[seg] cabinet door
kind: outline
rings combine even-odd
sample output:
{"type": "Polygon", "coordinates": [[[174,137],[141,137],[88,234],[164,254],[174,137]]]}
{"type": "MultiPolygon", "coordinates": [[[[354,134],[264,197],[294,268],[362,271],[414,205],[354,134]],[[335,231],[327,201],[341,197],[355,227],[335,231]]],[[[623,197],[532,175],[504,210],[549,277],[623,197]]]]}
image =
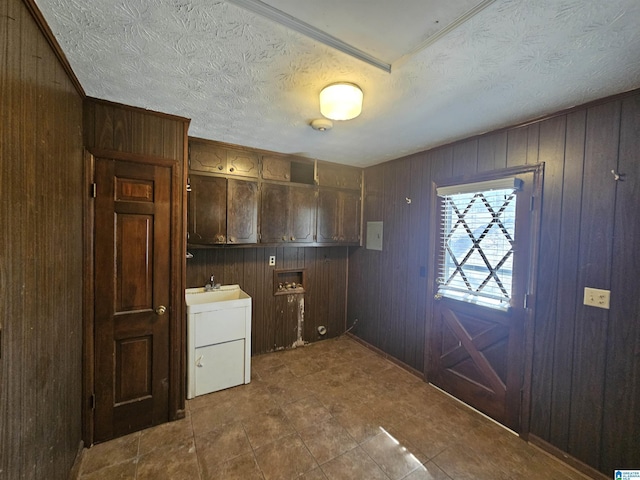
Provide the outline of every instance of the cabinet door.
{"type": "Polygon", "coordinates": [[[290,181],[290,174],[291,164],[290,160],[284,158],[273,156],[268,156],[264,155],[262,161],[262,178],[266,180],[290,181]]]}
{"type": "Polygon", "coordinates": [[[338,192],[339,215],[338,216],[338,236],[340,242],[349,243],[358,243],[360,240],[361,220],[361,201],[360,194],[355,192],[343,192],[338,192]]]}
{"type": "Polygon", "coordinates": [[[227,150],[227,173],[230,175],[235,175],[256,178],[258,177],[258,155],[252,152],[236,150],[227,150]]]}
{"type": "Polygon", "coordinates": [[[284,185],[263,183],[261,195],[261,216],[260,221],[261,243],[280,243],[284,241],[289,237],[288,232],[288,186],[284,185]]]}
{"type": "Polygon", "coordinates": [[[320,189],[318,194],[317,223],[317,239],[318,243],[336,243],[338,240],[338,218],[339,208],[337,191],[320,189]]]}
{"type": "Polygon", "coordinates": [[[189,205],[188,210],[189,214],[188,221],[189,243],[200,244],[218,244],[226,242],[226,204],[227,192],[226,179],[222,178],[191,174],[190,178],[191,188],[188,199],[189,205]]]}
{"type": "Polygon", "coordinates": [[[258,215],[258,191],[257,182],[232,179],[227,179],[227,243],[232,244],[242,244],[257,243],[258,215]]]}
{"type": "Polygon", "coordinates": [[[318,162],[317,170],[318,172],[318,184],[322,186],[359,190],[361,186],[362,169],[355,167],[335,164],[331,164],[318,162]]]}
{"type": "Polygon", "coordinates": [[[217,173],[225,173],[227,169],[227,153],[225,149],[206,143],[201,143],[193,141],[189,141],[190,157],[190,170],[217,173]]]}
{"type": "Polygon", "coordinates": [[[315,189],[307,187],[290,186],[288,203],[289,209],[289,237],[287,241],[299,243],[313,243],[316,227],[316,217],[317,205],[315,189]]]}

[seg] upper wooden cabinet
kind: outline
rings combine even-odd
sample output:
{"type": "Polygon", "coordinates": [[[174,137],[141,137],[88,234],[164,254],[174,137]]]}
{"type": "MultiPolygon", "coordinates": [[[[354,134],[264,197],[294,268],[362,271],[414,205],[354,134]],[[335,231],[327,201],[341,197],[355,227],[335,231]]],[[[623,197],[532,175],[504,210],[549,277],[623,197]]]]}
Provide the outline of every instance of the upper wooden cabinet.
{"type": "Polygon", "coordinates": [[[279,184],[262,183],[261,202],[260,237],[262,243],[313,243],[315,239],[316,215],[316,200],[315,189],[311,187],[279,184]]]}
{"type": "Polygon", "coordinates": [[[190,179],[191,191],[189,195],[188,220],[189,243],[196,244],[244,244],[257,243],[258,191],[258,185],[255,181],[191,174],[190,179]]]}
{"type": "Polygon", "coordinates": [[[355,245],[360,243],[362,169],[348,166],[313,160],[298,156],[253,150],[197,138],[189,138],[191,190],[188,207],[189,243],[207,245],[261,244],[344,244],[355,245]]]}
{"type": "Polygon", "coordinates": [[[262,178],[265,180],[298,183],[311,185],[315,184],[314,175],[314,162],[311,160],[293,156],[263,155],[262,160],[262,178]]]}
{"type": "Polygon", "coordinates": [[[190,170],[193,171],[216,173],[235,176],[239,176],[257,178],[259,174],[259,155],[255,152],[229,148],[221,146],[202,140],[198,140],[190,139],[189,145],[190,153],[190,170]]]}
{"type": "Polygon", "coordinates": [[[334,187],[347,189],[360,190],[362,182],[362,169],[354,167],[317,161],[317,171],[318,185],[325,187],[334,187]]]}
{"type": "Polygon", "coordinates": [[[216,177],[191,174],[190,179],[191,190],[188,196],[188,242],[196,244],[226,244],[226,203],[227,189],[226,185],[227,179],[220,177],[216,177]]]}
{"type": "Polygon", "coordinates": [[[320,188],[318,199],[317,228],[317,243],[329,243],[334,244],[339,243],[360,244],[360,236],[361,198],[359,192],[341,190],[325,189],[320,188]]]}

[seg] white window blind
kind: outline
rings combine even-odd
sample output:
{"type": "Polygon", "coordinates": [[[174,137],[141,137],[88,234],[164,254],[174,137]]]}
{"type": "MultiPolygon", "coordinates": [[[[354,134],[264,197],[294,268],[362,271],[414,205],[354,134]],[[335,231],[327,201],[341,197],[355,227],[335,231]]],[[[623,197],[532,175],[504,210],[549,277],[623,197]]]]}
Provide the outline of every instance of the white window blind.
{"type": "Polygon", "coordinates": [[[511,297],[513,262],[513,246],[515,235],[516,193],[521,184],[519,180],[512,178],[495,181],[438,188],[437,193],[442,197],[441,226],[442,224],[441,255],[438,282],[438,293],[446,297],[476,303],[495,308],[508,309],[511,297]]]}

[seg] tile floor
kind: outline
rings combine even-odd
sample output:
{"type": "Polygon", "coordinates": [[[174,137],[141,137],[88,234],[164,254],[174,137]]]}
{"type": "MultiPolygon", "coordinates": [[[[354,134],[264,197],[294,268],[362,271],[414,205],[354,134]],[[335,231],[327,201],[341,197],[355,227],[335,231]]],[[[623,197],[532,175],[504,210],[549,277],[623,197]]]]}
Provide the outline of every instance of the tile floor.
{"type": "Polygon", "coordinates": [[[188,400],[186,418],[95,446],[84,452],[79,480],[116,479],[186,479],[265,480],[301,478],[305,480],[355,479],[359,480],[486,479],[561,480],[586,478],[380,356],[346,336],[296,349],[252,357],[252,383],[188,400]]]}

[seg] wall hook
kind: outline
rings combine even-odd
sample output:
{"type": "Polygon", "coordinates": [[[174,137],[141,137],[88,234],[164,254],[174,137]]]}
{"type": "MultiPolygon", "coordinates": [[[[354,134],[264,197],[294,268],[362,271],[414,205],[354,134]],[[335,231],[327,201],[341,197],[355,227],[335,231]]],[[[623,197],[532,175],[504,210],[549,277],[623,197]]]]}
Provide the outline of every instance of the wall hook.
{"type": "Polygon", "coordinates": [[[611,172],[613,175],[615,181],[623,181],[624,179],[624,174],[621,174],[612,169],[611,172]]]}
{"type": "Polygon", "coordinates": [[[406,202],[407,204],[411,204],[412,203],[412,199],[408,197],[405,197],[406,202]]]}

